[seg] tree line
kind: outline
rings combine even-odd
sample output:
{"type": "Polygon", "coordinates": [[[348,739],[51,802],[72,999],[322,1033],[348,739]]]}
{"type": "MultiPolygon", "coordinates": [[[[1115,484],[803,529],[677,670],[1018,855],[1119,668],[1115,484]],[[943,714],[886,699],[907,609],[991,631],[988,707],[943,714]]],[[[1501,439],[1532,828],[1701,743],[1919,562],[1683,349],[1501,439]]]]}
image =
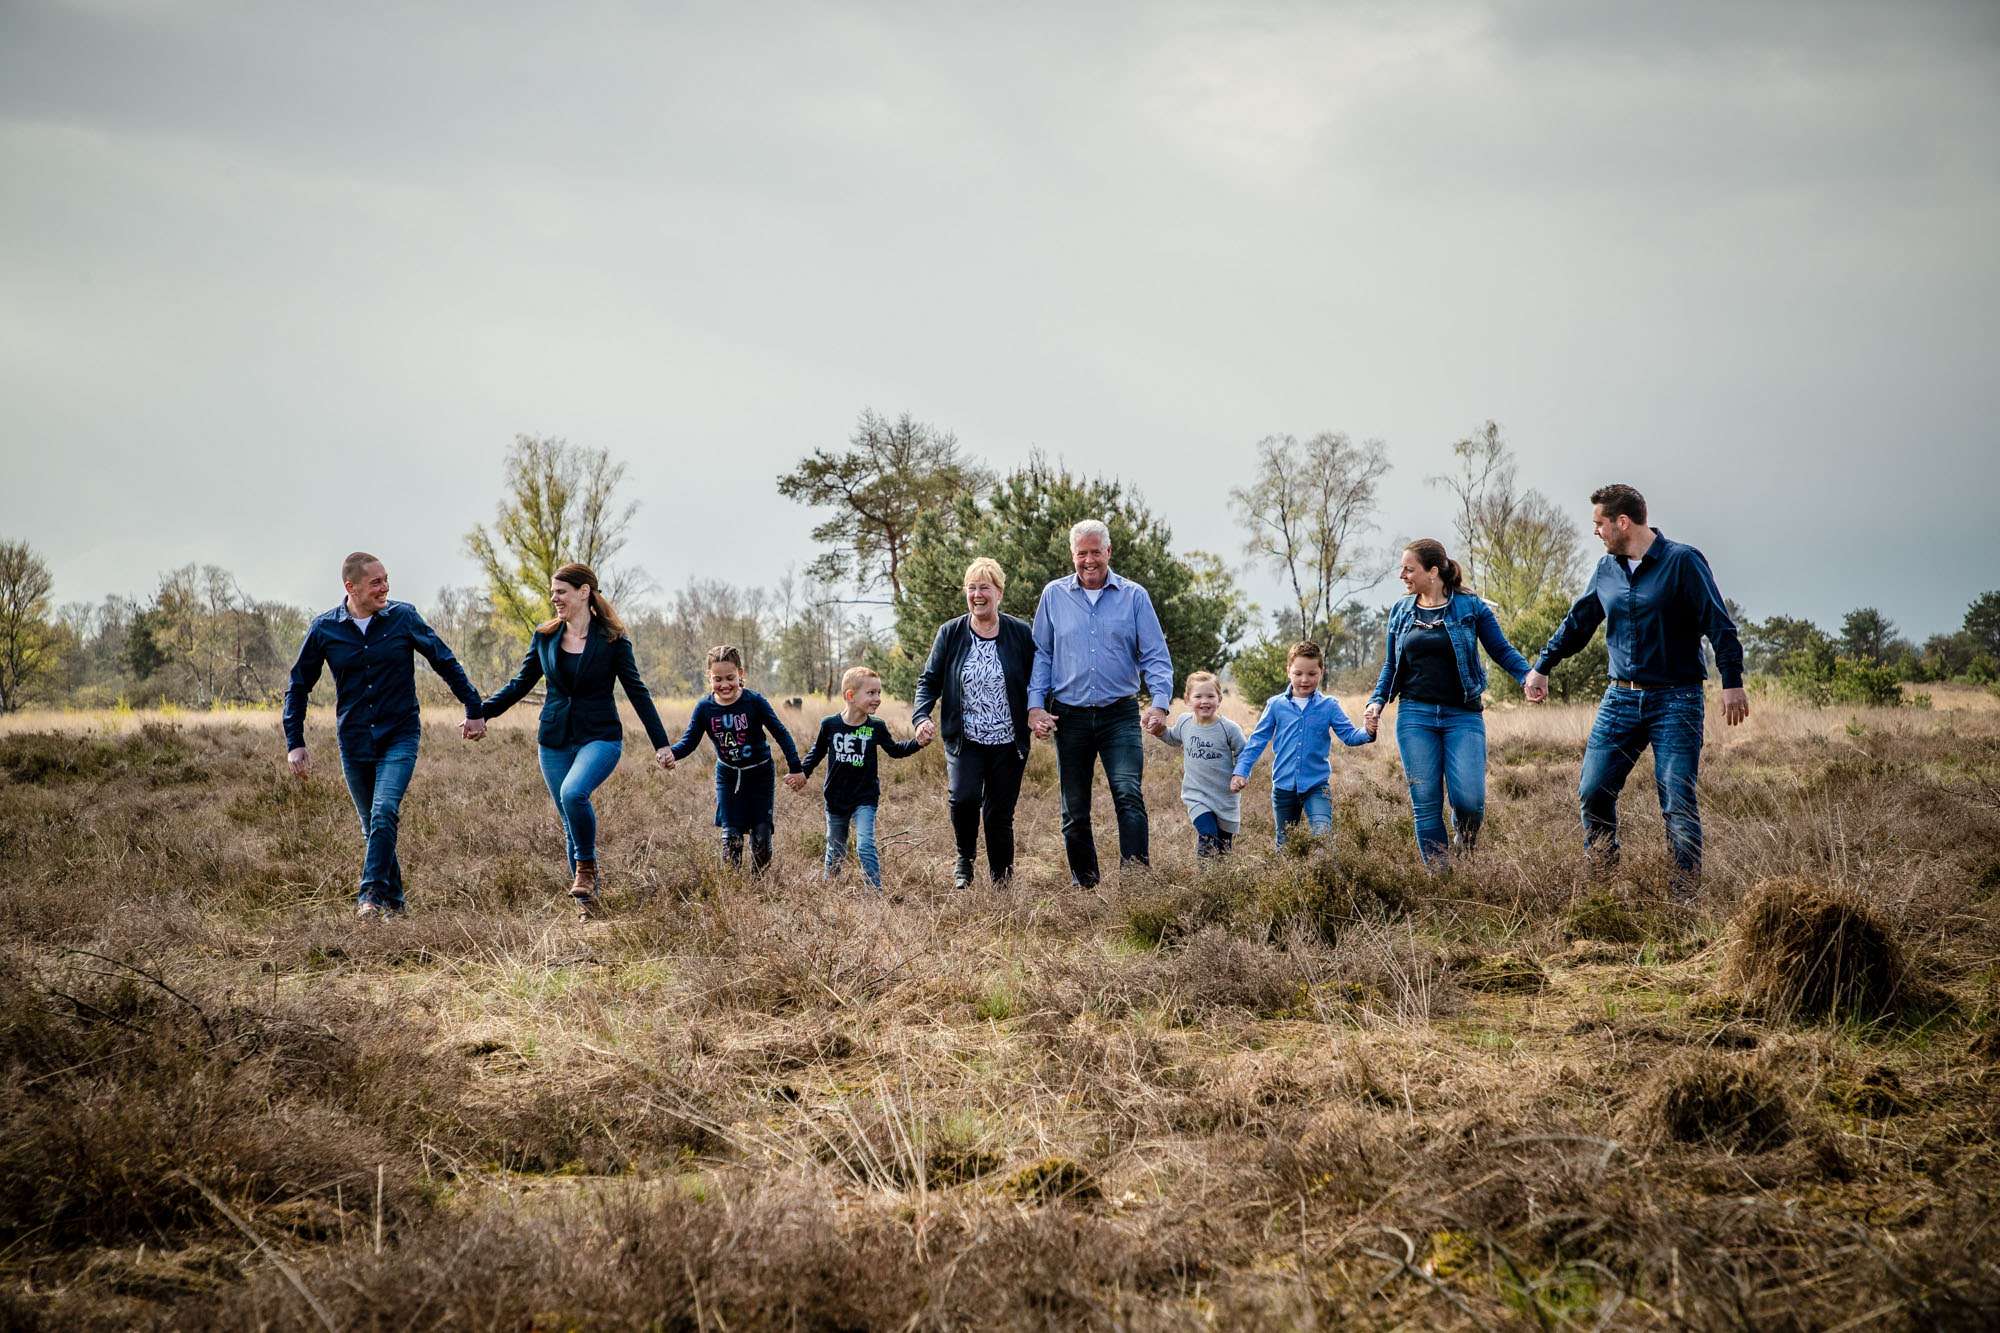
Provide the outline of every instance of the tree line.
{"type": "MultiPolygon", "coordinates": [[[[529,631],[545,619],[552,571],[573,558],[595,568],[633,632],[643,670],[662,694],[699,694],[709,645],[735,642],[758,680],[775,693],[834,693],[845,665],[874,663],[892,692],[908,697],[938,624],[962,612],[961,573],[974,555],[992,555],[1008,573],[1004,610],[1030,618],[1042,585],[1071,571],[1067,531],[1080,518],[1102,518],[1112,530],[1115,569],[1150,589],[1177,669],[1223,671],[1253,700],[1283,689],[1285,648],[1300,636],[1318,639],[1352,688],[1378,667],[1399,542],[1379,540],[1379,484],[1392,468],[1384,443],[1324,430],[1305,439],[1273,434],[1253,445],[1248,479],[1228,493],[1247,559],[1276,576],[1284,597],[1268,612],[1248,599],[1223,555],[1176,548],[1171,529],[1125,481],[1081,474],[1039,453],[1003,476],[977,463],[950,432],[905,413],[893,419],[864,410],[843,446],[815,448],[775,481],[779,495],[817,510],[817,558],[765,588],[696,577],[664,595],[643,569],[622,559],[637,504],[622,492],[627,467],[606,451],[553,437],[517,436],[501,461],[495,518],[463,536],[482,582],[443,589],[423,609],[479,681],[497,683],[512,671],[529,631]]],[[[0,713],[34,702],[61,706],[262,705],[277,699],[312,609],[254,598],[222,567],[190,565],[161,574],[151,595],[51,605],[52,571],[25,543],[0,540],[0,713]]],[[[1451,446],[1451,467],[1426,480],[1449,504],[1453,556],[1516,644],[1532,654],[1561,621],[1591,562],[1584,527],[1572,509],[1519,484],[1515,455],[1491,420],[1451,446]]],[[[2000,682],[2000,590],[1974,599],[1959,630],[1913,644],[1875,607],[1854,609],[1835,633],[1790,615],[1754,620],[1732,603],[1750,668],[1807,703],[1900,703],[1904,684],[1943,681],[2000,682]]],[[[1603,687],[1608,662],[1601,637],[1557,669],[1550,690],[1560,699],[1589,698],[1603,687]]]]}

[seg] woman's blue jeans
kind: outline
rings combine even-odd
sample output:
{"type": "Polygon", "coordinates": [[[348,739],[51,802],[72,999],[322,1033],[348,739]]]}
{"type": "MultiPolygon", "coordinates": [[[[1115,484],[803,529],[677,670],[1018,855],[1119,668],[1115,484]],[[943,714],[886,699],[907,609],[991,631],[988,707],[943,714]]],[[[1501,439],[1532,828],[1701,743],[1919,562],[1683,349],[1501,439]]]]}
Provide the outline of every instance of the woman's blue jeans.
{"type": "Polygon", "coordinates": [[[1704,696],[1700,684],[1677,687],[1637,690],[1610,685],[1603,696],[1586,747],[1579,783],[1579,804],[1587,847],[1603,864],[1615,863],[1619,853],[1617,799],[1643,749],[1652,746],[1655,782],[1675,869],[1675,889],[1691,892],[1701,873],[1703,838],[1696,787],[1704,732],[1704,696]]]}
{"type": "Polygon", "coordinates": [[[597,820],[589,797],[614,772],[623,750],[621,741],[597,740],[570,747],[539,747],[539,757],[542,773],[562,819],[565,830],[571,872],[579,860],[595,861],[597,820]]]}
{"type": "Polygon", "coordinates": [[[882,883],[875,833],[877,806],[861,804],[850,813],[838,813],[830,807],[826,809],[826,843],[823,878],[831,879],[837,874],[845,860],[850,827],[854,835],[857,856],[868,883],[879,888],[882,883]]]}
{"type": "Polygon", "coordinates": [[[1470,709],[1402,698],[1397,705],[1396,736],[1410,794],[1420,856],[1428,866],[1442,860],[1450,848],[1454,831],[1459,851],[1471,851],[1482,822],[1486,796],[1487,740],[1483,713],[1470,709]],[[1452,829],[1447,829],[1445,809],[1449,801],[1452,829]]]}

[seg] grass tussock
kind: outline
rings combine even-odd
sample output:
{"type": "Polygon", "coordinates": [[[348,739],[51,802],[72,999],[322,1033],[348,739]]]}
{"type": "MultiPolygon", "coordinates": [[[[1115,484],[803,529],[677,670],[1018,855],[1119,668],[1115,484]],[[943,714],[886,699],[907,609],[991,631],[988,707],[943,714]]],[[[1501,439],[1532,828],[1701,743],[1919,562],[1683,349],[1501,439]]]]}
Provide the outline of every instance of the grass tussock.
{"type": "Polygon", "coordinates": [[[1684,1058],[1664,1073],[1646,1100],[1648,1119],[1665,1139],[1682,1144],[1702,1144],[1753,1154],[1782,1145],[1793,1137],[1793,1111],[1787,1094],[1777,1080],[1751,1063],[1715,1054],[1702,1053],[1684,1058]]]}
{"type": "Polygon", "coordinates": [[[1793,879],[1773,879],[1760,884],[1748,897],[1735,923],[1726,979],[1751,1001],[1776,1014],[1814,1019],[1853,1019],[1870,1022],[1898,1017],[1914,994],[1904,950],[1892,932],[1859,897],[1851,893],[1793,879]]]}

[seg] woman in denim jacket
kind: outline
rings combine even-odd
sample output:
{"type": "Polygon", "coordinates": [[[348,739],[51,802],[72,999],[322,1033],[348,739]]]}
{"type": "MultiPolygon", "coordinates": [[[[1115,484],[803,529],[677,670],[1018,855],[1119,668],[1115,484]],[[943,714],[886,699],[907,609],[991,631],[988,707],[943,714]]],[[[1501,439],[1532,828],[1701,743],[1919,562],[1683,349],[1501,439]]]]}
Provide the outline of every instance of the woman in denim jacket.
{"type": "Polygon", "coordinates": [[[1480,644],[1518,682],[1526,677],[1531,665],[1506,638],[1489,604],[1463,588],[1461,570],[1437,540],[1426,538],[1411,542],[1402,553],[1399,575],[1409,594],[1392,608],[1387,627],[1385,661],[1363,718],[1372,733],[1388,700],[1400,697],[1395,733],[1411,796],[1420,854],[1427,866],[1441,864],[1449,846],[1443,808],[1448,794],[1457,851],[1471,851],[1484,815],[1487,747],[1482,710],[1487,677],[1478,652],[1480,644]]]}

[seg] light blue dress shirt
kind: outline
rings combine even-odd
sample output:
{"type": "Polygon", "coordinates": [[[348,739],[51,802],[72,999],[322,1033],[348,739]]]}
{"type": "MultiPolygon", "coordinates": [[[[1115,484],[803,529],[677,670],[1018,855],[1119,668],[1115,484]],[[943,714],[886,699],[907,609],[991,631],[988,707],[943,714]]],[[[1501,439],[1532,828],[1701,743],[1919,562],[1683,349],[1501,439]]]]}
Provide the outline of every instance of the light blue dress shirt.
{"type": "Polygon", "coordinates": [[[1270,697],[1235,766],[1235,775],[1247,778],[1267,745],[1273,750],[1273,788],[1304,793],[1330,781],[1330,735],[1337,735],[1348,747],[1369,744],[1371,739],[1366,732],[1352,723],[1336,699],[1316,691],[1302,709],[1287,692],[1270,697]]]}
{"type": "Polygon", "coordinates": [[[1153,705],[1166,709],[1175,693],[1173,667],[1157,613],[1145,588],[1112,572],[1094,605],[1074,574],[1051,582],[1043,588],[1033,621],[1035,652],[1027,693],[1028,708],[1045,708],[1050,697],[1072,706],[1098,707],[1136,696],[1143,683],[1153,705]]]}

